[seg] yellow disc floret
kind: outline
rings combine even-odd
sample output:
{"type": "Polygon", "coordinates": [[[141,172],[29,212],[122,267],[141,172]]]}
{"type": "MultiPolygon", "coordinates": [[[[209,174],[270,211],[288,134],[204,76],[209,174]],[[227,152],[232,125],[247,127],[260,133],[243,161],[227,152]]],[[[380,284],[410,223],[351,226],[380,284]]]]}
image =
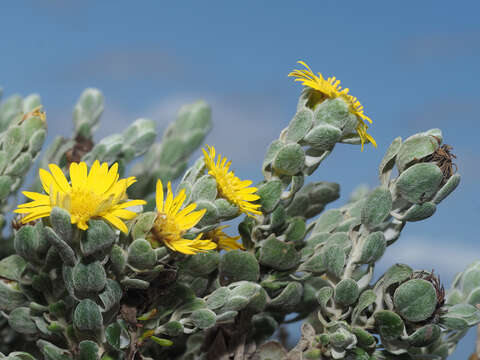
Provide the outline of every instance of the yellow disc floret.
{"type": "Polygon", "coordinates": [[[364,143],[369,142],[373,144],[376,148],[377,144],[371,135],[367,133],[368,127],[365,121],[372,123],[371,119],[365,115],[363,107],[357,98],[349,94],[349,88],[342,89],[340,85],[340,81],[334,77],[324,78],[322,74],[315,75],[308,65],[304,61],[299,61],[299,63],[307,69],[299,70],[295,70],[288,74],[288,76],[293,77],[309,90],[309,104],[313,106],[328,98],[332,99],[340,97],[347,103],[350,113],[354,114],[357,118],[357,125],[356,129],[361,141],[361,148],[363,152],[364,143]]]}
{"type": "Polygon", "coordinates": [[[97,159],[92,166],[89,173],[85,162],[71,163],[69,170],[70,178],[70,184],[61,169],[55,164],[49,164],[49,171],[40,168],[39,173],[45,194],[24,191],[23,194],[34,201],[17,206],[16,213],[28,214],[22,219],[23,223],[49,216],[53,207],[61,207],[70,213],[72,224],[76,224],[79,229],[86,230],[88,226],[87,222],[93,218],[103,218],[126,234],[129,230],[123,220],[130,220],[137,216],[136,212],[126,209],[130,207],[145,204],[144,200],[127,200],[126,189],[136,181],[135,176],[119,180],[118,163],[113,164],[109,170],[107,162],[101,164],[97,159]]]}
{"type": "Polygon", "coordinates": [[[204,161],[210,175],[214,177],[217,183],[217,188],[220,196],[226,199],[237,206],[241,212],[245,213],[250,216],[261,213],[258,209],[262,205],[251,203],[261,198],[256,194],[257,188],[255,187],[250,187],[253,181],[247,180],[242,180],[235,176],[233,171],[229,171],[229,168],[232,162],[227,162],[227,158],[223,157],[219,154],[216,163],[215,159],[216,154],[214,146],[207,146],[208,152],[204,149],[202,149],[204,156],[204,161]]]}
{"type": "Polygon", "coordinates": [[[197,205],[193,202],[182,209],[182,206],[186,198],[185,190],[183,188],[178,195],[174,198],[170,181],[167,186],[167,195],[165,201],[162,181],[158,179],[156,187],[156,195],[157,215],[151,233],[150,241],[154,247],[158,247],[160,242],[163,242],[166,246],[172,250],[187,254],[194,254],[198,252],[214,249],[218,246],[210,240],[201,240],[202,234],[199,234],[194,240],[183,238],[183,236],[186,232],[197,224],[205,214],[206,209],[194,211],[197,205]]]}

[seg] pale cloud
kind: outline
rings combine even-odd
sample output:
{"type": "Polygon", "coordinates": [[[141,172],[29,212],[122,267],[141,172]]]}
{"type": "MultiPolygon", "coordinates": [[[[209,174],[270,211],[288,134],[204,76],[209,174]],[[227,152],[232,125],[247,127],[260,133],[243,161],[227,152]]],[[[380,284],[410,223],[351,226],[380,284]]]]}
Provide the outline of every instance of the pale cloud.
{"type": "Polygon", "coordinates": [[[471,56],[478,56],[480,53],[480,44],[478,40],[480,34],[477,30],[472,32],[459,32],[455,33],[451,32],[447,33],[421,34],[407,38],[402,44],[399,50],[399,58],[406,62],[410,62],[430,60],[440,61],[442,59],[450,59],[458,57],[471,56]]]}
{"type": "MultiPolygon", "coordinates": [[[[279,132],[288,124],[289,120],[287,115],[283,113],[273,99],[266,96],[256,96],[243,94],[239,95],[224,95],[208,94],[202,98],[212,107],[213,129],[206,139],[206,143],[213,145],[223,154],[233,161],[237,166],[248,167],[253,164],[257,169],[260,165],[269,144],[279,136],[279,132]]],[[[165,128],[166,124],[174,120],[179,109],[182,105],[191,103],[201,97],[187,94],[168,97],[160,100],[146,113],[148,117],[156,121],[160,128],[165,128]]]]}
{"type": "Polygon", "coordinates": [[[187,75],[179,59],[166,52],[150,48],[134,47],[110,48],[91,57],[80,59],[80,62],[67,65],[61,77],[68,80],[77,79],[105,79],[124,82],[134,80],[157,80],[161,78],[171,78],[177,80],[185,78],[187,75]]]}
{"type": "Polygon", "coordinates": [[[473,98],[469,99],[459,98],[454,98],[436,99],[435,101],[423,103],[421,106],[413,109],[405,116],[411,126],[418,124],[429,127],[437,127],[455,122],[456,127],[470,128],[478,126],[478,108],[477,110],[478,99],[473,98]]]}
{"type": "Polygon", "coordinates": [[[450,284],[455,274],[462,271],[471,263],[480,259],[480,247],[469,244],[465,239],[452,239],[448,241],[444,239],[436,239],[425,236],[407,236],[401,238],[387,249],[385,254],[377,264],[378,275],[394,264],[397,263],[404,263],[417,270],[425,270],[430,271],[434,269],[436,273],[440,275],[443,283],[450,284]]]}

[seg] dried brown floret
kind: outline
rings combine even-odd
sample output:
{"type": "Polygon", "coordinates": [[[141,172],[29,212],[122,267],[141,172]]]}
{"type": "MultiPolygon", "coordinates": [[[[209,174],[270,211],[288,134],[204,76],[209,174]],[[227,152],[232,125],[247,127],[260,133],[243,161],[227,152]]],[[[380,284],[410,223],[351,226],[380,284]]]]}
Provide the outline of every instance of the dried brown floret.
{"type": "MultiPolygon", "coordinates": [[[[452,176],[456,173],[457,169],[457,165],[453,162],[456,157],[452,152],[453,147],[447,144],[443,144],[432,154],[422,159],[422,162],[433,162],[437,163],[443,174],[443,178],[442,185],[452,176]]],[[[436,138],[439,143],[442,141],[440,139],[436,138]]]]}
{"type": "Polygon", "coordinates": [[[75,139],[75,144],[71,149],[66,152],[67,166],[68,166],[73,162],[80,162],[83,156],[92,150],[94,145],[93,141],[82,136],[78,135],[75,139]]]}

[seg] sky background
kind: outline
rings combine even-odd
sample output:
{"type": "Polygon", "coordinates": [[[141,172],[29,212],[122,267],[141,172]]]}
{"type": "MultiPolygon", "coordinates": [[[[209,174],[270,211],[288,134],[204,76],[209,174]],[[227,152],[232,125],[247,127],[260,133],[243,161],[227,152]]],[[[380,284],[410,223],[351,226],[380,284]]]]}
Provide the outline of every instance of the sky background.
{"type": "MultiPolygon", "coordinates": [[[[377,167],[391,141],[398,136],[404,137],[436,127],[442,128],[446,143],[453,145],[462,182],[459,188],[439,206],[436,214],[426,221],[408,224],[400,240],[390,247],[378,267],[380,271],[396,262],[403,262],[417,268],[435,269],[447,286],[455,274],[480,256],[478,229],[480,202],[478,194],[480,155],[478,148],[479,124],[478,66],[480,58],[480,2],[476,1],[322,1],[85,1],[3,1],[0,13],[0,82],[5,95],[40,93],[48,116],[49,140],[58,134],[69,136],[72,130],[71,117],[72,109],[84,87],[97,87],[105,94],[106,108],[96,139],[120,130],[138,117],[147,117],[157,121],[160,131],[170,122],[181,105],[201,98],[212,104],[214,128],[206,141],[232,160],[237,175],[259,181],[261,177],[260,167],[267,146],[288,123],[294,114],[301,87],[286,76],[300,59],[306,61],[314,71],[339,78],[365,106],[365,112],[374,122],[370,131],[379,145],[377,150],[369,145],[362,154],[358,146],[339,145],[311,179],[340,182],[343,196],[333,206],[341,206],[358,183],[378,186],[377,167]]],[[[474,335],[471,331],[451,359],[466,359],[473,349],[474,335]]]]}

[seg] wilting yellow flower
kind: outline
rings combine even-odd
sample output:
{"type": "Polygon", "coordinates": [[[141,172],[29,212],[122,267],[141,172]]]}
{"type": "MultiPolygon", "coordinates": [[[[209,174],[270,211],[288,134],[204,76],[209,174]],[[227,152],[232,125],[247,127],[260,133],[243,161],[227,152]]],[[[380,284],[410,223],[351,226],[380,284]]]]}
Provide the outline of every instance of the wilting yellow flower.
{"type": "Polygon", "coordinates": [[[225,225],[214,229],[206,233],[206,236],[213,241],[218,244],[218,249],[227,251],[234,250],[238,249],[245,250],[242,244],[236,242],[242,237],[240,236],[231,237],[222,230],[229,226],[225,225]]]}
{"type": "Polygon", "coordinates": [[[214,249],[218,246],[210,240],[200,240],[203,234],[199,234],[194,240],[182,238],[184,234],[198,223],[205,214],[206,209],[195,211],[197,204],[193,203],[188,205],[182,209],[181,208],[186,198],[185,190],[183,188],[175,198],[173,194],[170,181],[168,184],[167,196],[165,201],[162,181],[157,179],[156,190],[157,217],[151,231],[153,236],[150,241],[154,247],[158,247],[160,240],[168,247],[173,250],[186,254],[194,254],[198,252],[214,249]]]}
{"type": "Polygon", "coordinates": [[[42,107],[41,105],[36,107],[28,113],[24,114],[20,121],[20,123],[30,118],[35,116],[40,118],[45,124],[46,122],[46,114],[42,109],[43,105],[42,107]]]}
{"type": "Polygon", "coordinates": [[[77,224],[78,228],[84,230],[88,228],[88,220],[95,218],[103,218],[123,232],[128,234],[128,229],[123,220],[130,220],[138,215],[126,208],[146,204],[144,200],[127,200],[126,189],[136,181],[135,176],[119,180],[118,163],[113,164],[109,170],[107,162],[101,164],[97,159],[92,166],[88,175],[86,162],[71,163],[69,170],[70,176],[70,184],[61,169],[56,164],[49,164],[50,172],[40,168],[39,173],[42,184],[46,194],[24,191],[24,195],[34,201],[17,206],[16,213],[28,214],[22,220],[23,224],[33,220],[49,216],[53,207],[61,207],[70,213],[72,224],[77,224]]]}
{"type": "Polygon", "coordinates": [[[356,129],[361,141],[361,148],[363,152],[364,142],[371,142],[376,148],[377,144],[371,135],[367,133],[368,127],[365,121],[372,123],[371,119],[365,115],[363,107],[357,98],[349,94],[349,88],[342,89],[340,85],[340,81],[334,77],[324,78],[320,72],[317,76],[304,61],[298,61],[301,65],[305,66],[306,70],[295,70],[287,75],[295,78],[295,81],[300,81],[302,85],[311,90],[309,95],[311,100],[313,100],[313,105],[321,102],[327,98],[333,99],[339,97],[343,99],[348,105],[349,111],[357,117],[357,127],[356,129]]]}
{"type": "Polygon", "coordinates": [[[250,203],[257,200],[261,197],[255,194],[258,188],[250,187],[253,181],[247,180],[241,180],[235,176],[233,171],[229,171],[229,168],[232,162],[227,162],[227,158],[223,158],[219,153],[217,161],[215,164],[215,147],[207,145],[208,152],[204,149],[202,149],[204,156],[204,161],[210,175],[214,177],[217,183],[217,188],[220,195],[238,207],[240,211],[245,213],[250,216],[261,213],[258,209],[262,205],[250,203]]]}
{"type": "Polygon", "coordinates": [[[295,77],[295,81],[300,81],[302,84],[304,86],[312,89],[318,91],[323,94],[325,98],[335,98],[339,96],[341,92],[348,93],[348,89],[341,90],[340,84],[340,80],[338,80],[334,77],[330,77],[327,79],[324,78],[320,72],[317,77],[306,63],[302,61],[298,61],[301,65],[305,66],[306,70],[295,70],[288,74],[289,77],[295,77]]]}

